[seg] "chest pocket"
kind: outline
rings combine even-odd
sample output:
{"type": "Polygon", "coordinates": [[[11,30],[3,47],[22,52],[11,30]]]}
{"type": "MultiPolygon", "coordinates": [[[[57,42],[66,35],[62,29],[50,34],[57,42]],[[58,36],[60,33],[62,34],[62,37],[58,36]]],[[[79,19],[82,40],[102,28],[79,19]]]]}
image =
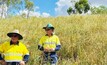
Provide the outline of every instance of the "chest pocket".
{"type": "Polygon", "coordinates": [[[56,44],[56,40],[52,38],[48,39],[46,39],[44,40],[44,44],[56,44]]]}
{"type": "Polygon", "coordinates": [[[5,53],[12,52],[22,53],[21,52],[22,50],[20,46],[16,45],[12,45],[8,47],[7,47],[5,51],[5,53]]]}

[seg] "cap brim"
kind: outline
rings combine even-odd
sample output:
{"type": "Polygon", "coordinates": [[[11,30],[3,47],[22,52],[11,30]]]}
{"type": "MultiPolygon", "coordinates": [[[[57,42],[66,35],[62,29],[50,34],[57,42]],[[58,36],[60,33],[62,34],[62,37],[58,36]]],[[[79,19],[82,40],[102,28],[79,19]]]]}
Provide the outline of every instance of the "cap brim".
{"type": "Polygon", "coordinates": [[[7,33],[7,34],[8,37],[12,37],[13,34],[15,34],[19,36],[19,40],[23,39],[22,35],[19,35],[21,34],[10,32],[12,33],[7,33]]]}
{"type": "Polygon", "coordinates": [[[46,27],[43,27],[43,29],[46,29],[46,27]]]}
{"type": "Polygon", "coordinates": [[[43,27],[43,29],[54,29],[54,27],[43,27]]]}

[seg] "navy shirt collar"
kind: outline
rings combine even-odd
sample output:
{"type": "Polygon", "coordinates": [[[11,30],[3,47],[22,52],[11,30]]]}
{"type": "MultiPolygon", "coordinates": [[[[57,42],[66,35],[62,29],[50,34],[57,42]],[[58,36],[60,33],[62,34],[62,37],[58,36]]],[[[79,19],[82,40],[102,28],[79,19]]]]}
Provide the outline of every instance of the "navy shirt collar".
{"type": "MultiPolygon", "coordinates": [[[[48,34],[44,35],[47,36],[48,36],[48,34]]],[[[52,34],[51,34],[52,36],[54,35],[52,34]]]]}
{"type": "Polygon", "coordinates": [[[18,40],[16,44],[15,44],[11,41],[10,40],[10,45],[19,45],[19,41],[18,40]]]}

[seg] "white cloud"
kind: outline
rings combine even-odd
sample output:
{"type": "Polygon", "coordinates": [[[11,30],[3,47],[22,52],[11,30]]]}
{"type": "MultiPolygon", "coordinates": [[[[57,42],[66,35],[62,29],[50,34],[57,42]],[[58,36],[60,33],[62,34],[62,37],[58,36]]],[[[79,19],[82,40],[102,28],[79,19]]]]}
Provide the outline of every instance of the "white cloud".
{"type": "Polygon", "coordinates": [[[91,6],[96,6],[97,7],[103,5],[103,6],[107,6],[107,0],[88,0],[91,6]]]}
{"type": "Polygon", "coordinates": [[[38,12],[36,12],[30,11],[30,16],[33,16],[40,17],[40,13],[38,12]]]}
{"type": "MultiPolygon", "coordinates": [[[[67,10],[70,6],[74,6],[74,3],[72,5],[71,0],[59,0],[60,1],[56,2],[57,7],[55,9],[56,14],[59,15],[68,15],[67,10]]],[[[75,1],[79,1],[77,0],[72,0],[73,2],[75,1]]]]}
{"type": "MultiPolygon", "coordinates": [[[[40,17],[40,13],[38,12],[36,12],[30,11],[29,16],[33,16],[40,17]]],[[[18,15],[22,15],[23,14],[27,15],[28,11],[29,10],[21,10],[18,15]]]]}
{"type": "Polygon", "coordinates": [[[49,13],[43,12],[42,15],[42,17],[49,17],[51,15],[49,13]]]}
{"type": "MultiPolygon", "coordinates": [[[[34,11],[30,11],[29,16],[42,17],[49,17],[50,15],[50,14],[45,12],[41,13],[37,10],[39,10],[39,7],[37,5],[35,8],[34,6],[34,11]]],[[[28,11],[29,10],[24,9],[26,10],[21,10],[18,15],[22,15],[23,14],[27,15],[28,11]]]]}
{"type": "MultiPolygon", "coordinates": [[[[36,11],[40,8],[37,6],[35,8],[34,6],[34,11],[30,11],[29,14],[29,16],[33,16],[40,17],[41,13],[40,15],[40,12],[36,11]]],[[[23,14],[27,15],[28,11],[26,8],[25,10],[21,10],[18,14],[18,15],[22,15],[23,14]]]]}
{"type": "Polygon", "coordinates": [[[34,11],[40,10],[39,9],[39,7],[37,5],[35,8],[34,6],[34,11]]]}
{"type": "MultiPolygon", "coordinates": [[[[71,1],[80,1],[78,0],[58,0],[58,2],[56,2],[57,7],[55,9],[56,15],[60,16],[63,15],[68,15],[67,12],[67,10],[69,7],[74,5],[74,2],[73,5],[71,1]]],[[[97,7],[102,5],[107,6],[107,0],[88,0],[90,5],[92,6],[96,6],[97,7]]]]}
{"type": "MultiPolygon", "coordinates": [[[[36,11],[37,12],[31,11],[30,10],[29,16],[42,17],[49,17],[51,15],[48,13],[44,12],[41,14],[40,12],[36,11]]],[[[27,15],[28,11],[27,10],[24,10],[20,11],[18,15],[22,15],[23,14],[27,15]]]]}

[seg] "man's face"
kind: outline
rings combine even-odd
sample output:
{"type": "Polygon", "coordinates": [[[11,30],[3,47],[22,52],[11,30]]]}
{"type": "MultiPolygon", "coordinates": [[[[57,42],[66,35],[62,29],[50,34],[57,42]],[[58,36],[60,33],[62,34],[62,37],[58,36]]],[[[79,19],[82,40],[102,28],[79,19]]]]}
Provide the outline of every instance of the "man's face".
{"type": "Polygon", "coordinates": [[[46,33],[48,34],[52,34],[53,32],[53,30],[51,29],[45,29],[46,33]]]}
{"type": "Polygon", "coordinates": [[[13,34],[11,37],[12,42],[17,42],[19,37],[18,36],[17,34],[13,34]]]}

